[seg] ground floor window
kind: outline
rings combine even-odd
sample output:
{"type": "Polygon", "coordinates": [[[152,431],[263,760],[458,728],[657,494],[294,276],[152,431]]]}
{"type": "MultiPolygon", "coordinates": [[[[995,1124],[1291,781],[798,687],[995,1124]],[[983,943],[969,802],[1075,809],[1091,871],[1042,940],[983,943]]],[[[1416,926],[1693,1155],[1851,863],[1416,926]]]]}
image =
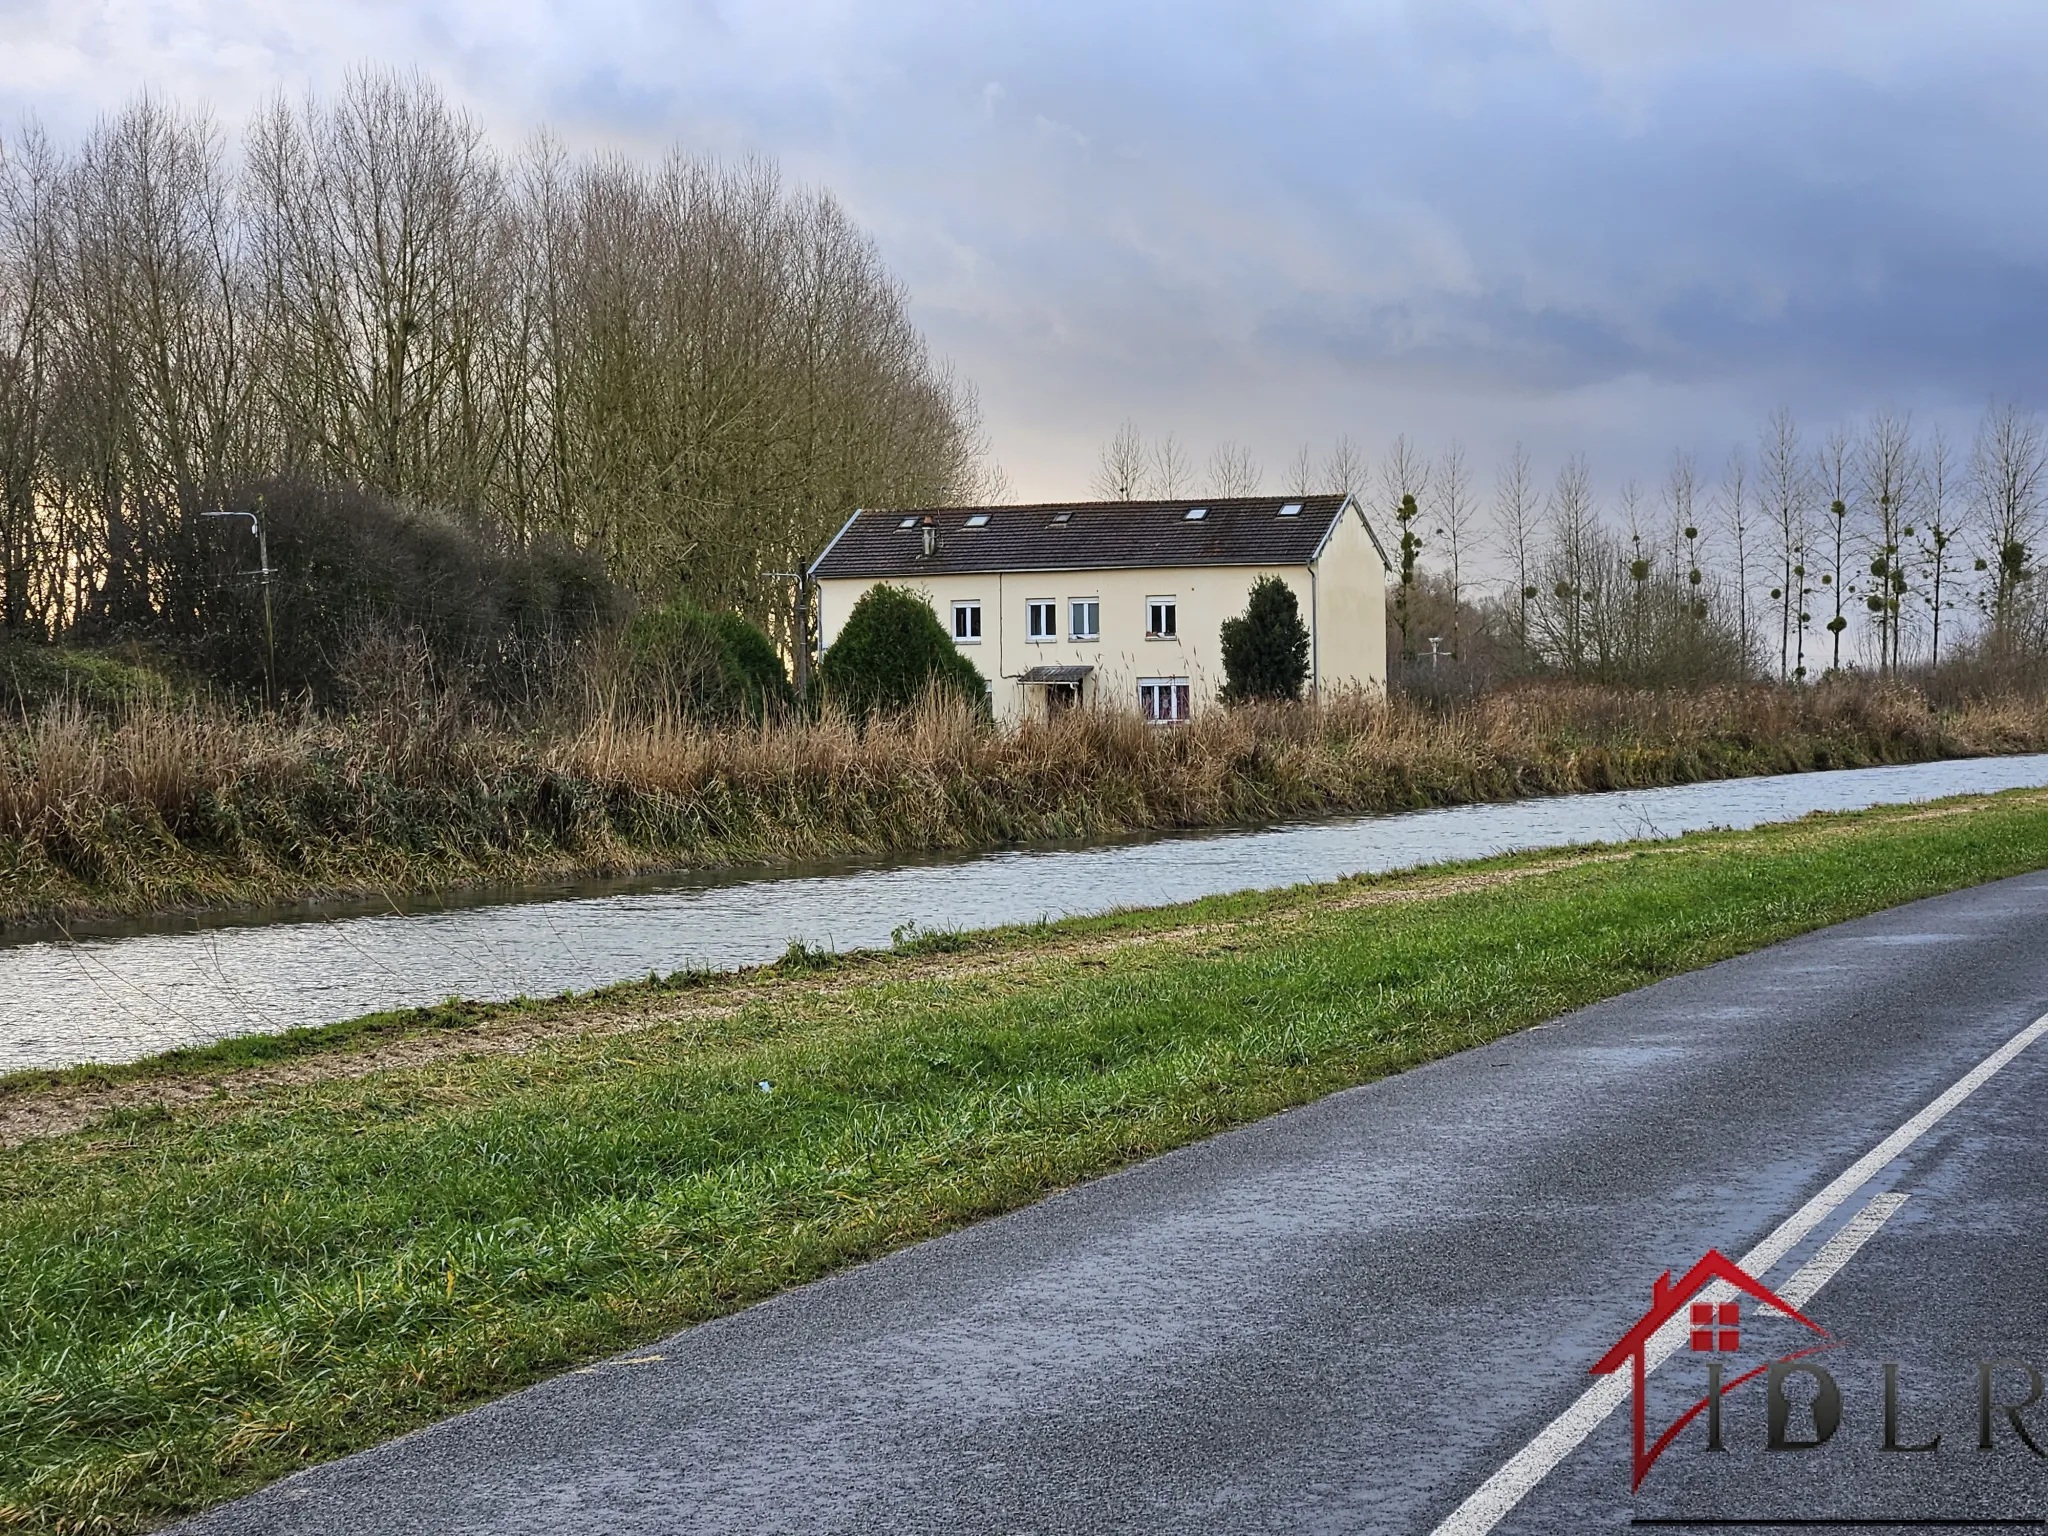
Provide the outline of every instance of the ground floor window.
{"type": "Polygon", "coordinates": [[[1190,692],[1188,680],[1183,678],[1164,678],[1160,679],[1141,679],[1139,683],[1140,706],[1145,718],[1152,721],[1178,721],[1188,719],[1190,710],[1190,692]]]}
{"type": "Polygon", "coordinates": [[[952,605],[953,636],[957,642],[977,642],[982,638],[981,607],[979,601],[956,601],[952,605]]]}

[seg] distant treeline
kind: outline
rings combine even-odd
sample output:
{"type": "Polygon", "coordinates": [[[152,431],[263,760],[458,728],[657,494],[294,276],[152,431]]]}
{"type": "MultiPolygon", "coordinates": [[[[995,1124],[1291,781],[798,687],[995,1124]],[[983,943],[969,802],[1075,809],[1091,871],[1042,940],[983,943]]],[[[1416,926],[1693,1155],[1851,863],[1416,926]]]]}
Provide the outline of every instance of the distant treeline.
{"type": "MultiPolygon", "coordinates": [[[[517,559],[543,545],[601,562],[612,578],[656,599],[678,592],[787,630],[792,596],[782,579],[858,504],[931,502],[974,492],[980,438],[973,395],[930,356],[876,250],[828,193],[788,189],[766,163],[727,166],[677,153],[655,168],[612,157],[574,157],[545,136],[511,157],[419,77],[359,72],[332,101],[272,102],[233,143],[205,116],[144,96],[65,151],[32,129],[0,145],[0,626],[15,636],[49,638],[196,625],[210,589],[257,563],[248,523],[201,514],[252,507],[264,482],[366,493],[517,559]]],[[[553,557],[542,586],[580,592],[588,572],[553,557]]],[[[338,543],[362,543],[371,516],[351,502],[338,543]]]]}
{"type": "MultiPolygon", "coordinates": [[[[1402,435],[1377,460],[1347,436],[1320,458],[1305,445],[1281,474],[1289,493],[1348,490],[1368,509],[1394,568],[1388,609],[1398,672],[1419,687],[1440,674],[1483,683],[1526,672],[1649,685],[1770,677],[1797,682],[1858,665],[1889,674],[1969,653],[2048,659],[2048,596],[2038,575],[2048,514],[2048,437],[2038,416],[2009,404],[1988,410],[1967,445],[1890,410],[1812,436],[1785,409],[1771,413],[1753,446],[1737,445],[1713,473],[1678,452],[1659,486],[1625,482],[1603,497],[1584,456],[1571,456],[1545,484],[1519,446],[1497,465],[1489,491],[1455,442],[1433,457],[1402,435]]],[[[1095,487],[1105,497],[1254,494],[1265,482],[1261,468],[1239,444],[1220,443],[1201,470],[1174,435],[1147,441],[1129,421],[1102,447],[1095,487]]]]}

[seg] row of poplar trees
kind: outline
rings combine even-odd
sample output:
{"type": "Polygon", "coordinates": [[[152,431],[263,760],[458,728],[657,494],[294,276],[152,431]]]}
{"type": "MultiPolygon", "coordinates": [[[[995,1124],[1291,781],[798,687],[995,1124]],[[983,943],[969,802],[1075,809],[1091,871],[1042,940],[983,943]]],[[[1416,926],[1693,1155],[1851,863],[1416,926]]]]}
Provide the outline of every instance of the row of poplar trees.
{"type": "Polygon", "coordinates": [[[571,154],[546,135],[511,156],[421,77],[364,70],[329,100],[272,101],[232,140],[207,115],[144,96],[67,149],[31,128],[0,144],[0,626],[33,637],[147,623],[177,598],[176,565],[205,512],[233,503],[238,487],[281,474],[351,487],[462,520],[511,546],[549,538],[601,554],[613,576],[646,593],[675,592],[786,628],[791,596],[772,572],[792,570],[856,504],[924,504],[973,492],[980,438],[973,395],[930,355],[874,247],[829,194],[786,187],[769,164],[722,164],[678,153],[657,165],[571,154]]]}

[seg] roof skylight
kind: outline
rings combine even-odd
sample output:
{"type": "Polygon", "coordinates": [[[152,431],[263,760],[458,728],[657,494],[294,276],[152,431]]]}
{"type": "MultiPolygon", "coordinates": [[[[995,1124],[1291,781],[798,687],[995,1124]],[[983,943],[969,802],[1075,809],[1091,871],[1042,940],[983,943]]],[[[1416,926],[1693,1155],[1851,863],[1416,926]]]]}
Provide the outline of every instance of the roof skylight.
{"type": "Polygon", "coordinates": [[[1205,507],[1194,507],[1184,513],[1184,520],[1197,521],[1205,519],[1209,510],[1205,507]]]}
{"type": "Polygon", "coordinates": [[[914,516],[906,516],[899,523],[899,529],[904,530],[914,528],[917,524],[917,518],[914,516]]]}
{"type": "Polygon", "coordinates": [[[1279,509],[1278,515],[1282,517],[1289,517],[1298,516],[1302,510],[1302,502],[1295,501],[1283,504],[1279,509]]]}
{"type": "Polygon", "coordinates": [[[1072,514],[1068,511],[1054,512],[1052,520],[1054,524],[1064,524],[1070,521],[1072,514]]]}
{"type": "Polygon", "coordinates": [[[966,528],[980,528],[986,526],[991,519],[988,513],[975,513],[967,518],[965,524],[966,528]]]}

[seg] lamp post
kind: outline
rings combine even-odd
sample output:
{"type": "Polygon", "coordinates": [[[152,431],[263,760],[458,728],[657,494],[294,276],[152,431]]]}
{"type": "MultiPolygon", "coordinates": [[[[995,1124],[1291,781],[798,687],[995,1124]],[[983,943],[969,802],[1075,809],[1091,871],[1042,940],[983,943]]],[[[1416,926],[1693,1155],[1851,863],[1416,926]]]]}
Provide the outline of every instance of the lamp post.
{"type": "MultiPolygon", "coordinates": [[[[265,674],[266,682],[266,705],[274,707],[275,699],[274,678],[274,630],[271,587],[272,570],[267,556],[267,538],[257,510],[225,510],[202,513],[208,518],[247,517],[259,543],[259,571],[250,574],[261,576],[265,624],[266,652],[265,674]]],[[[263,504],[259,496],[255,506],[260,509],[263,504]]]]}

